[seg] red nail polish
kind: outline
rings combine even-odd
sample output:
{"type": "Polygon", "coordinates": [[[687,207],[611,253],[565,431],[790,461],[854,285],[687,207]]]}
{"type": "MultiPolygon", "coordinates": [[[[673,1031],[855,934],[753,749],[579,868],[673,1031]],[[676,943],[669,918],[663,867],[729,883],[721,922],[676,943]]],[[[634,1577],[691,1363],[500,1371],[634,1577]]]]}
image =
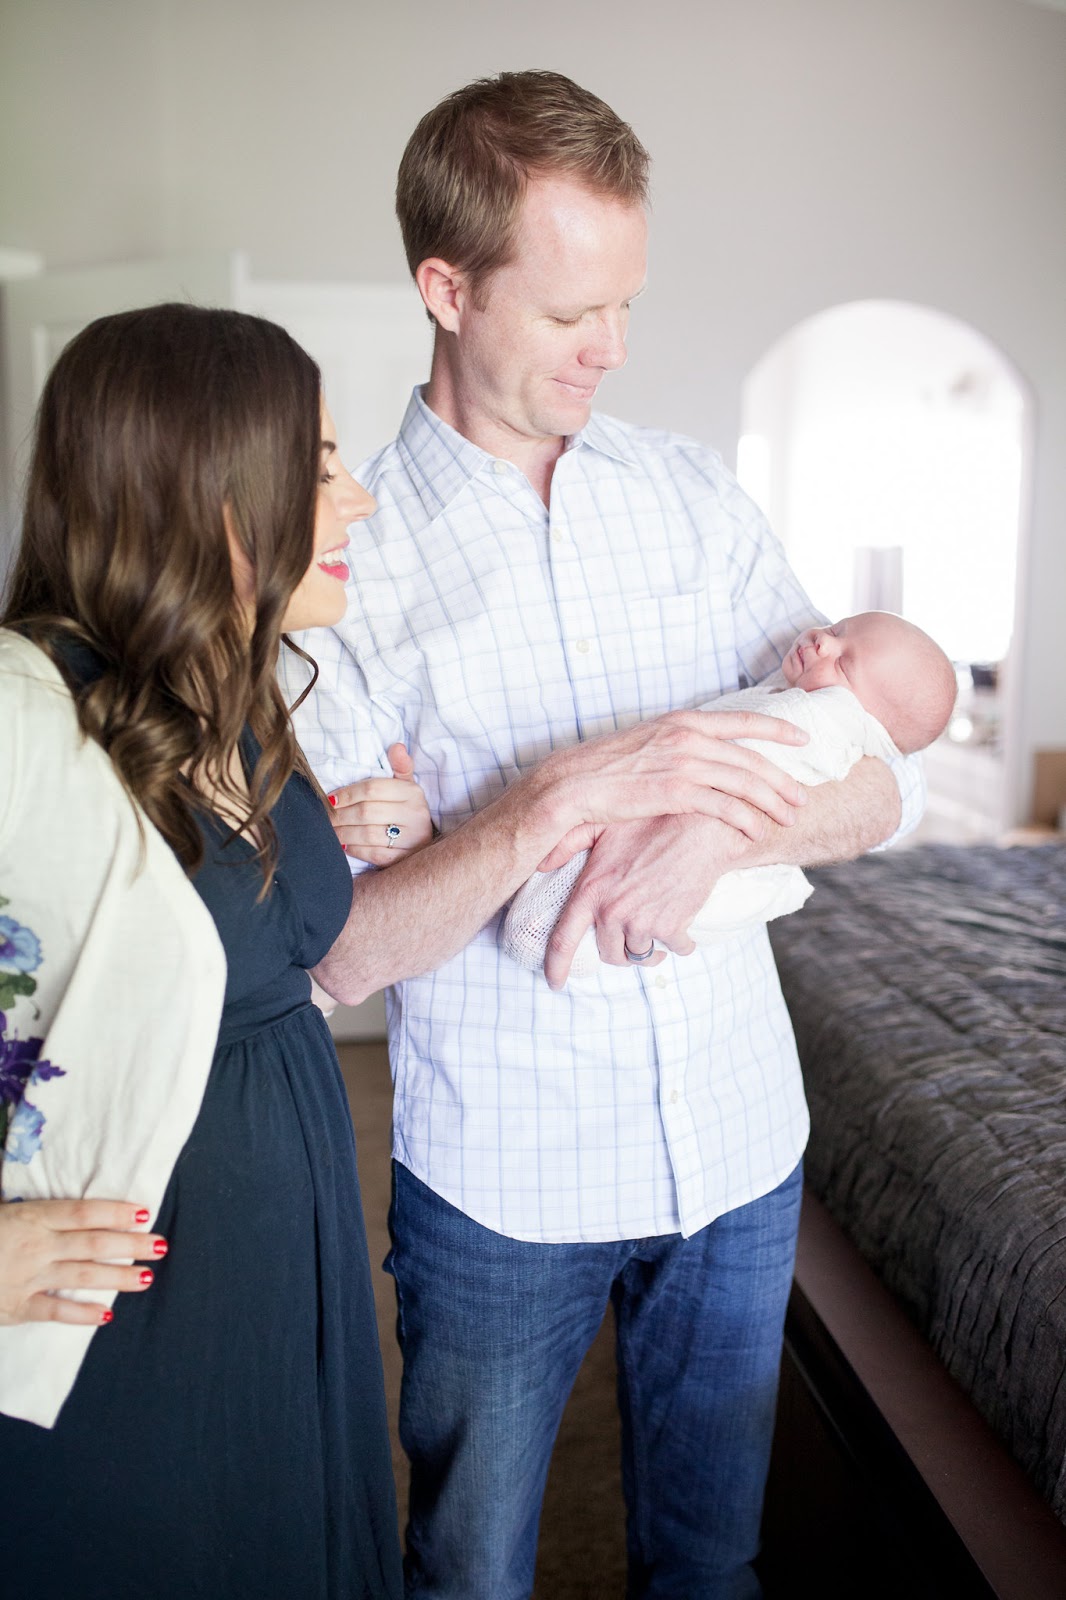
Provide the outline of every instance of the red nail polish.
{"type": "Polygon", "coordinates": [[[139,1280],[142,1285],[147,1286],[151,1285],[154,1280],[154,1275],[152,1271],[146,1268],[139,1275],[139,1280]]]}
{"type": "Polygon", "coordinates": [[[337,804],[337,798],[333,795],[328,795],[327,798],[328,802],[331,807],[335,807],[337,804]]]}
{"type": "Polygon", "coordinates": [[[140,1210],[134,1214],[133,1222],[147,1222],[152,1213],[142,1206],[140,1210]]]}
{"type": "Polygon", "coordinates": [[[166,1256],[168,1249],[168,1242],[164,1239],[157,1239],[153,1245],[153,1253],[158,1257],[166,1256]]]}
{"type": "Polygon", "coordinates": [[[104,1309],[100,1315],[100,1324],[109,1324],[113,1319],[113,1312],[109,1309],[104,1309]]]}

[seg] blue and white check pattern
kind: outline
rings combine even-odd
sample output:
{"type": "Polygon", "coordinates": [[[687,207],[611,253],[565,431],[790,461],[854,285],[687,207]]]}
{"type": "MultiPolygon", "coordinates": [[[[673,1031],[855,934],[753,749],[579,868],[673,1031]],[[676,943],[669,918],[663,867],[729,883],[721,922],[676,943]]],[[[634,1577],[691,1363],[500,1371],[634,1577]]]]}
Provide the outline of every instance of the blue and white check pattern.
{"type": "MultiPolygon", "coordinates": [[[[353,532],[348,613],[336,630],[315,630],[300,639],[321,666],[318,686],[295,717],[300,741],[325,788],[388,770],[386,746],[404,740],[440,830],[452,830],[552,749],[729,691],[767,676],[797,632],[818,619],[761,515],[712,452],[690,440],[596,416],[570,444],[554,470],[550,514],[519,469],[469,443],[429,411],[416,390],[398,438],[357,473],[379,502],[378,514],[353,532]]],[[[546,1242],[595,1241],[694,1232],[720,1214],[772,1190],[794,1168],[807,1139],[808,1119],[792,1034],[764,927],[649,971],[608,967],[557,994],[498,950],[499,915],[460,953],[435,972],[400,984],[386,996],[395,1087],[394,1155],[437,1193],[483,1225],[515,1238],[546,1242]]],[[[900,763],[906,825],[921,813],[920,767],[900,763]]],[[[286,687],[295,698],[302,668],[289,666],[286,687]]]]}

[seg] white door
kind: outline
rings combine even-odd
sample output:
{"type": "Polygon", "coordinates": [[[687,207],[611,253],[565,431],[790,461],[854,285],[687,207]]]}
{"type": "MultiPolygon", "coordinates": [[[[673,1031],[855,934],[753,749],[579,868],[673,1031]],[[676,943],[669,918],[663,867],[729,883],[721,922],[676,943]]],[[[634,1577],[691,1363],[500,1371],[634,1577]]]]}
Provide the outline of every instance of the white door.
{"type": "Polygon", "coordinates": [[[86,324],[102,315],[168,300],[192,301],[207,306],[237,306],[244,277],[244,262],[238,254],[212,254],[58,271],[6,283],[3,292],[3,334],[4,368],[2,453],[0,479],[4,511],[0,533],[0,576],[6,567],[17,530],[21,489],[27,465],[35,410],[47,374],[64,345],[86,324]]]}
{"type": "Polygon", "coordinates": [[[413,385],[428,378],[432,347],[431,330],[413,285],[257,281],[249,277],[246,258],[240,253],[167,258],[48,273],[5,284],[3,291],[4,384],[0,441],[0,576],[13,546],[36,406],[48,371],[69,338],[97,316],[167,300],[186,300],[207,306],[232,307],[265,316],[285,326],[318,362],[346,464],[352,467],[396,434],[413,385]]]}
{"type": "Polygon", "coordinates": [[[433,332],[414,284],[382,284],[286,282],[249,279],[241,289],[239,307],[283,325],[320,365],[324,395],[335,422],[342,459],[353,472],[360,462],[396,436],[413,387],[429,378],[433,332]]]}

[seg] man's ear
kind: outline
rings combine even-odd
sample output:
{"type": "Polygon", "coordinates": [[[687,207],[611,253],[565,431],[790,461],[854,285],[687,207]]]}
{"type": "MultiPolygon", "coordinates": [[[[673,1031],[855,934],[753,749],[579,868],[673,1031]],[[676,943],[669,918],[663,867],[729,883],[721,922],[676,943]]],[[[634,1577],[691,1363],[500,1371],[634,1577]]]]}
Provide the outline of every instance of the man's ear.
{"type": "Polygon", "coordinates": [[[469,303],[469,287],[464,273],[441,258],[426,258],[415,270],[414,279],[429,314],[442,330],[457,333],[464,307],[469,303]]]}

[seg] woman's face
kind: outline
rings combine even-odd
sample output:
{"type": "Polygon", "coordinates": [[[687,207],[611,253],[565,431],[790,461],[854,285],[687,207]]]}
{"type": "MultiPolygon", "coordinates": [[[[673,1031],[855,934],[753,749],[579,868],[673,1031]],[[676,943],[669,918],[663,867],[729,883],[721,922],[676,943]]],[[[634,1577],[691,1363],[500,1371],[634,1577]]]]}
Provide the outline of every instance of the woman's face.
{"type": "Polygon", "coordinates": [[[338,456],[333,420],[323,400],[321,411],[322,422],[321,475],[315,524],[314,551],[311,564],[292,596],[283,620],[283,631],[295,632],[314,627],[332,626],[342,619],[346,609],[345,585],[352,576],[343,552],[348,544],[347,527],[372,515],[377,508],[373,497],[353,479],[338,456]]]}

